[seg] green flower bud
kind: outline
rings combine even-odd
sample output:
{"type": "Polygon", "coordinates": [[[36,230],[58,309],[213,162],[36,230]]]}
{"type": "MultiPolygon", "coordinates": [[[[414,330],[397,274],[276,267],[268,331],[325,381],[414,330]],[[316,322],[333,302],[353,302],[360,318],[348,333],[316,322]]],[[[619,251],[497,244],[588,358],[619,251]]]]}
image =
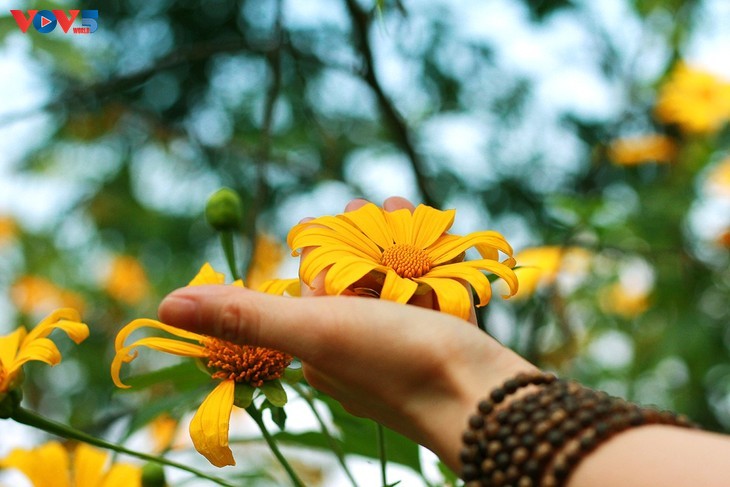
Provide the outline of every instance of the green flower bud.
{"type": "Polygon", "coordinates": [[[241,200],[237,193],[232,189],[224,187],[212,194],[209,198],[206,205],[205,212],[206,218],[209,224],[218,231],[232,231],[240,228],[243,218],[243,212],[241,200]]]}
{"type": "Polygon", "coordinates": [[[147,462],[142,469],[142,479],[141,483],[142,487],[166,487],[166,481],[163,467],[159,463],[147,462]]]}

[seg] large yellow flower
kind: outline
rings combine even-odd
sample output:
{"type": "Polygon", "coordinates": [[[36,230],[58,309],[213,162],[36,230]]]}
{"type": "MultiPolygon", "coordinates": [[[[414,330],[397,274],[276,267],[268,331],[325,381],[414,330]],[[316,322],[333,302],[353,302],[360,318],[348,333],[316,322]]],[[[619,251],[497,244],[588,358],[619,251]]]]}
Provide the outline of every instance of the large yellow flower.
{"type": "Polygon", "coordinates": [[[468,319],[471,308],[470,294],[462,282],[468,283],[475,291],[479,299],[479,306],[487,305],[491,297],[491,286],[488,278],[482,271],[490,272],[504,279],[509,286],[511,295],[518,289],[517,279],[512,269],[515,263],[512,257],[512,249],[502,235],[493,231],[483,231],[461,236],[446,234],[454,222],[455,210],[441,211],[421,204],[412,212],[404,209],[388,212],[370,203],[358,209],[336,216],[325,216],[294,226],[288,236],[288,243],[295,256],[300,248],[311,247],[311,252],[304,258],[300,268],[300,278],[309,286],[320,272],[327,270],[324,282],[326,295],[340,295],[368,274],[374,278],[380,298],[406,304],[414,295],[433,290],[441,311],[468,319]],[[474,246],[482,256],[481,260],[463,261],[464,251],[474,246]],[[508,256],[503,262],[499,262],[499,250],[508,256]]]}
{"type": "Polygon", "coordinates": [[[131,256],[116,256],[113,260],[108,274],[104,283],[104,287],[109,295],[113,298],[124,303],[131,305],[139,304],[149,294],[150,288],[150,284],[144,269],[139,260],[131,256]]]}
{"type": "Polygon", "coordinates": [[[73,451],[73,461],[67,449],[58,442],[52,441],[30,450],[20,449],[15,449],[4,459],[0,460],[0,468],[13,468],[22,472],[31,482],[34,487],[132,487],[141,486],[141,468],[132,464],[114,463],[107,467],[108,454],[85,444],[79,444],[73,451]]]}
{"type": "MultiPolygon", "coordinates": [[[[120,370],[123,363],[129,363],[137,357],[137,348],[145,347],[179,356],[197,358],[203,360],[213,379],[220,381],[199,407],[191,421],[189,430],[195,449],[217,467],[236,464],[228,444],[229,423],[237,384],[259,387],[280,378],[293,359],[290,355],[269,348],[240,345],[223,340],[179,329],[151,319],[138,319],[131,322],[120,330],[115,341],[116,354],[111,365],[112,378],[117,387],[128,388],[120,379],[120,370]],[[164,331],[175,338],[145,337],[125,346],[125,341],[132,333],[141,328],[151,328],[164,331]]],[[[225,276],[215,271],[209,264],[205,264],[189,285],[224,284],[225,276]]],[[[284,286],[270,286],[282,291],[291,284],[288,280],[284,286]]],[[[240,280],[232,285],[244,286],[240,280]]]]}
{"type": "Polygon", "coordinates": [[[661,89],[655,110],[658,118],[667,123],[675,123],[686,132],[695,133],[711,133],[721,128],[724,123],[730,120],[730,83],[720,79],[712,73],[691,67],[681,63],[675,68],[670,77],[661,89]]]}
{"type": "Polygon", "coordinates": [[[24,327],[20,327],[8,335],[0,337],[0,401],[4,398],[5,393],[14,388],[18,383],[21,377],[22,366],[29,361],[41,361],[53,366],[59,363],[62,357],[54,342],[47,337],[55,329],[61,329],[77,344],[87,338],[89,333],[88,325],[80,322],[78,311],[68,308],[55,310],[28,333],[24,327]]]}

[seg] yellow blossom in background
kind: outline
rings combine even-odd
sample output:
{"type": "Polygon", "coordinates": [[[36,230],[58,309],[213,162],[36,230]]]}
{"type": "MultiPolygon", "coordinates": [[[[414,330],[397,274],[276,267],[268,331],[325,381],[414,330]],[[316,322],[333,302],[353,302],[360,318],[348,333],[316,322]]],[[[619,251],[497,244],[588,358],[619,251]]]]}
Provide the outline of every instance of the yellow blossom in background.
{"type": "Polygon", "coordinates": [[[433,291],[441,311],[468,319],[472,306],[469,291],[464,282],[474,289],[479,299],[478,306],[485,306],[491,298],[491,285],[484,271],[500,276],[508,284],[511,295],[517,292],[517,280],[513,270],[512,249],[502,235],[493,231],[475,232],[465,236],[447,234],[455,219],[455,210],[441,211],[421,204],[412,213],[407,209],[388,212],[370,203],[354,211],[334,216],[324,216],[296,225],[288,234],[288,243],[295,256],[301,248],[312,247],[300,265],[300,276],[304,283],[311,286],[315,278],[325,269],[324,290],[327,295],[338,295],[349,291],[362,278],[370,276],[378,288],[373,290],[382,299],[406,304],[414,295],[433,291]],[[464,252],[474,246],[483,258],[471,261],[463,261],[464,252]],[[508,257],[502,262],[498,261],[500,251],[508,257]]]}
{"type": "Polygon", "coordinates": [[[257,289],[265,282],[275,277],[281,263],[286,254],[286,250],[282,244],[272,236],[264,234],[260,234],[256,238],[250,266],[246,278],[247,285],[252,288],[257,289]]]}
{"type": "Polygon", "coordinates": [[[603,289],[599,293],[599,306],[604,312],[627,318],[633,318],[645,312],[649,307],[649,296],[647,292],[643,290],[634,290],[627,288],[624,284],[617,282],[603,289]]]}
{"type": "Polygon", "coordinates": [[[730,157],[723,160],[710,171],[706,180],[706,190],[712,195],[720,197],[730,197],[730,157]]]}
{"type": "Polygon", "coordinates": [[[678,148],[676,144],[671,138],[664,135],[656,134],[639,136],[616,139],[610,143],[608,153],[609,157],[615,164],[627,166],[643,164],[648,162],[663,163],[670,163],[674,161],[677,155],[678,148]]]}
{"type": "Polygon", "coordinates": [[[108,274],[104,283],[104,288],[109,295],[116,300],[131,305],[135,305],[143,301],[150,291],[150,284],[144,269],[138,259],[130,256],[117,256],[113,260],[108,274]]]}
{"type": "Polygon", "coordinates": [[[83,313],[85,306],[84,300],[80,295],[62,288],[50,281],[42,277],[30,275],[27,275],[20,278],[11,286],[10,293],[11,300],[20,313],[29,314],[46,314],[54,309],[64,307],[73,308],[83,313]]]}
{"type": "Polygon", "coordinates": [[[166,413],[162,413],[153,420],[149,425],[152,438],[154,443],[153,452],[158,453],[162,453],[171,448],[179,425],[179,421],[166,413]]]}
{"type": "Polygon", "coordinates": [[[587,250],[577,247],[547,246],[526,248],[515,255],[518,268],[514,271],[518,278],[520,287],[514,299],[524,299],[535,293],[540,287],[552,285],[560,273],[580,274],[586,271],[590,261],[591,255],[587,250]]]}
{"type": "Polygon", "coordinates": [[[0,215],[0,245],[10,241],[15,238],[19,234],[19,230],[18,226],[14,218],[8,216],[0,215]]]}
{"type": "Polygon", "coordinates": [[[683,131],[701,134],[711,133],[721,128],[730,118],[730,83],[709,72],[680,63],[675,68],[667,82],[661,87],[655,110],[657,117],[665,123],[676,123],[683,131]]]}
{"type": "Polygon", "coordinates": [[[5,458],[0,461],[0,468],[10,468],[19,470],[28,478],[34,487],[141,487],[142,472],[140,467],[131,464],[121,463],[110,463],[108,453],[84,444],[78,444],[71,453],[58,442],[52,441],[32,449],[15,449],[5,458]]]}
{"type": "MultiPolygon", "coordinates": [[[[121,366],[134,360],[137,356],[136,348],[143,347],[183,357],[190,357],[203,360],[213,379],[219,382],[199,407],[191,421],[189,431],[194,447],[216,467],[236,464],[228,444],[228,434],[231,411],[233,407],[236,384],[246,384],[256,388],[280,378],[293,359],[289,354],[266,348],[241,345],[208,336],[182,330],[151,319],[138,319],[131,322],[120,330],[115,341],[116,354],[111,365],[111,374],[116,387],[129,388],[120,379],[121,366]],[[126,346],[125,341],[135,331],[144,328],[162,330],[174,338],[152,337],[141,338],[126,346]]],[[[209,264],[205,264],[189,285],[225,284],[225,276],[215,271],[209,264]]],[[[239,280],[232,284],[243,287],[243,283],[239,280]]]]}
{"type": "Polygon", "coordinates": [[[0,336],[0,397],[15,387],[20,376],[23,365],[30,361],[40,361],[53,366],[59,363],[62,357],[54,342],[47,338],[54,329],[59,329],[63,331],[77,344],[87,338],[89,334],[88,326],[80,321],[80,317],[77,311],[73,309],[68,308],[57,310],[45,318],[29,332],[22,326],[8,335],[0,336]]]}

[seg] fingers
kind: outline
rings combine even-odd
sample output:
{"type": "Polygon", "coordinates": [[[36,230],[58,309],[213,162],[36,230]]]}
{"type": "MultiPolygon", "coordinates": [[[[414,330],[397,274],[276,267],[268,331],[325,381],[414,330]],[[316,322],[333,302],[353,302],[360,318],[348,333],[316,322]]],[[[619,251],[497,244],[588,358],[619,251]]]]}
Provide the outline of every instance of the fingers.
{"type": "Polygon", "coordinates": [[[369,201],[365,199],[361,198],[357,198],[350,201],[345,207],[345,212],[355,211],[356,210],[364,206],[369,203],[369,201]]]}
{"type": "Polygon", "coordinates": [[[409,209],[412,213],[415,209],[415,206],[408,200],[402,197],[396,196],[387,198],[384,202],[383,207],[385,210],[390,212],[405,208],[409,209]]]}
{"type": "MultiPolygon", "coordinates": [[[[414,307],[407,307],[391,302],[353,297],[288,298],[261,293],[233,286],[195,286],[178,289],[166,297],[160,305],[158,312],[160,319],[167,324],[191,331],[239,343],[274,348],[289,353],[314,364],[340,360],[344,363],[354,354],[369,346],[382,349],[392,346],[394,335],[407,335],[409,326],[431,320],[447,322],[454,322],[453,326],[463,326],[463,322],[453,317],[414,307]]],[[[413,333],[414,338],[420,335],[413,333]]]]}

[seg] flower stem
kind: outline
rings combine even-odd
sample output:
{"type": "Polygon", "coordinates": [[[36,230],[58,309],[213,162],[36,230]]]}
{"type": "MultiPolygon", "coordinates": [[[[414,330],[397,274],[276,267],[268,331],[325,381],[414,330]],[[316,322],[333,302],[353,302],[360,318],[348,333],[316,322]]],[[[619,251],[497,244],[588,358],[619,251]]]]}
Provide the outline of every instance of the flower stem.
{"type": "Polygon", "coordinates": [[[275,440],[266,427],[260,410],[258,410],[254,403],[245,408],[249,415],[254,419],[262,433],[264,438],[272,452],[287,473],[292,483],[296,487],[304,487],[304,485],[292,467],[283,455],[278,447],[275,440]]]}
{"type": "Polygon", "coordinates": [[[236,280],[240,278],[237,268],[236,263],[234,241],[232,231],[220,231],[220,241],[233,279],[236,280]]]}
{"type": "Polygon", "coordinates": [[[136,457],[145,460],[172,467],[189,472],[197,477],[212,481],[219,485],[230,487],[234,485],[215,477],[183,464],[179,463],[160,457],[146,454],[130,450],[122,446],[100,439],[66,425],[46,418],[26,409],[18,407],[11,416],[16,422],[30,426],[64,438],[80,441],[91,445],[136,457]]]}
{"type": "Polygon", "coordinates": [[[290,384],[307,403],[320,426],[321,432],[329,444],[330,448],[337,458],[338,461],[342,468],[354,487],[357,487],[357,483],[349,469],[346,463],[344,455],[340,447],[332,436],[318,411],[316,409],[311,394],[300,385],[295,383],[296,384],[290,384]]]}
{"type": "Polygon", "coordinates": [[[387,465],[387,461],[385,440],[385,436],[384,427],[380,423],[376,423],[377,429],[376,431],[378,447],[378,451],[380,460],[381,480],[383,487],[388,487],[386,469],[387,465]]]}

